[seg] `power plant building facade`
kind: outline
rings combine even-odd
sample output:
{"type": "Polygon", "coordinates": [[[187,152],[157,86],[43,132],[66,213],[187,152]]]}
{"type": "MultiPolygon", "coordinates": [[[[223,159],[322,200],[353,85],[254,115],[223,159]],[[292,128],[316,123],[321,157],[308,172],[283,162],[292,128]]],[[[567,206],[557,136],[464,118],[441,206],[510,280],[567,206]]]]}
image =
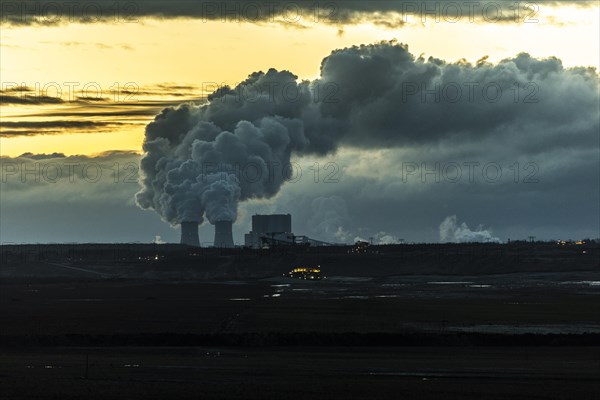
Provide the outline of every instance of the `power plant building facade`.
{"type": "Polygon", "coordinates": [[[290,214],[273,214],[271,215],[256,215],[252,216],[252,231],[259,233],[266,233],[281,232],[292,233],[292,223],[290,214]]]}
{"type": "Polygon", "coordinates": [[[252,215],[252,231],[245,235],[245,246],[249,247],[258,248],[262,247],[262,238],[265,237],[279,241],[294,243],[294,236],[292,232],[292,222],[290,214],[274,214],[270,215],[252,215]]]}

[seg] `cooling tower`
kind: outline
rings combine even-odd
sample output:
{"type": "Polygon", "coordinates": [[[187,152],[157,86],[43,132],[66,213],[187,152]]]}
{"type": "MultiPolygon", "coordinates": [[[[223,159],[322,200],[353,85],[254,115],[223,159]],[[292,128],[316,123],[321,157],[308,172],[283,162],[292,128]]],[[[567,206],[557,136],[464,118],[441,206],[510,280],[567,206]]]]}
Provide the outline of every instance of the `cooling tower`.
{"type": "Polygon", "coordinates": [[[198,230],[198,222],[181,222],[181,244],[183,244],[191,246],[200,247],[199,237],[198,230]]]}
{"type": "Polygon", "coordinates": [[[234,247],[233,237],[232,230],[232,221],[217,221],[215,224],[215,233],[214,246],[221,248],[230,248],[234,247]]]}

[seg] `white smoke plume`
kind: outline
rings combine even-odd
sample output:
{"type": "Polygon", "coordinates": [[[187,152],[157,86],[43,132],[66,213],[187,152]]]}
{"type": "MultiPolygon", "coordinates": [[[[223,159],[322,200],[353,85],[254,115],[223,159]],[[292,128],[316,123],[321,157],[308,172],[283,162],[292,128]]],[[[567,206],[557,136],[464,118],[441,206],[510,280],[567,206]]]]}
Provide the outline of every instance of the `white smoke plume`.
{"type": "Polygon", "coordinates": [[[385,232],[378,232],[374,237],[375,244],[376,243],[382,245],[396,244],[400,243],[400,239],[393,235],[385,232]]]}
{"type": "Polygon", "coordinates": [[[469,228],[465,222],[458,224],[456,215],[446,217],[439,227],[440,238],[440,242],[445,243],[471,243],[475,242],[486,243],[501,243],[500,239],[493,236],[491,231],[483,229],[481,225],[474,231],[469,228]]]}
{"type": "MultiPolygon", "coordinates": [[[[445,138],[476,142],[501,132],[510,132],[516,137],[539,135],[529,140],[544,146],[544,151],[563,149],[566,131],[571,143],[588,143],[597,136],[598,75],[595,70],[582,68],[564,69],[560,60],[554,58],[539,60],[523,53],[494,65],[483,61],[474,65],[462,61],[450,63],[434,58],[415,58],[404,45],[391,41],[336,50],[322,61],[320,78],[313,81],[300,81],[291,72],[274,70],[253,73],[235,88],[223,87],[208,96],[208,102],[199,105],[187,104],[165,109],[147,126],[143,148],[141,189],[136,196],[137,205],[145,209],[153,209],[167,222],[176,225],[184,221],[202,222],[205,216],[211,222],[236,219],[238,202],[253,198],[269,198],[276,195],[288,177],[290,160],[293,154],[328,154],[343,146],[366,148],[387,148],[418,144],[436,143],[445,138]],[[535,105],[535,119],[531,117],[532,107],[524,107],[509,94],[516,84],[524,86],[533,81],[544,94],[535,105]],[[446,101],[431,98],[431,91],[449,85],[455,89],[462,84],[463,94],[446,101]],[[491,101],[482,95],[482,88],[492,87],[506,94],[491,101]],[[464,84],[477,83],[476,96],[464,84]],[[569,98],[569,107],[564,107],[563,99],[569,98]]],[[[336,223],[322,229],[337,229],[340,225],[336,223]]],[[[463,240],[454,233],[453,240],[463,240]]],[[[475,234],[474,239],[486,239],[475,234]]]]}
{"type": "Polygon", "coordinates": [[[381,231],[372,236],[365,238],[359,235],[354,237],[353,242],[355,243],[360,241],[363,242],[367,242],[371,243],[375,245],[385,245],[398,244],[402,241],[400,239],[393,235],[383,231],[381,231]]]}
{"type": "Polygon", "coordinates": [[[348,234],[343,227],[344,222],[348,216],[348,212],[345,200],[338,196],[325,197],[321,196],[314,199],[311,203],[312,215],[308,221],[311,231],[311,235],[327,241],[346,242],[348,234]]]}

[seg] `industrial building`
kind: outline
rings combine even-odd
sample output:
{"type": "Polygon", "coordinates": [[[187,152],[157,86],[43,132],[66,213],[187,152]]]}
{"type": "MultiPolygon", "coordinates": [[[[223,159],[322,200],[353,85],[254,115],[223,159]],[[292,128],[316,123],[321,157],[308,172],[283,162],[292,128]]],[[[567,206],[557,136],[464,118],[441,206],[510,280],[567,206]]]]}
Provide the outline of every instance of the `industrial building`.
{"type": "Polygon", "coordinates": [[[294,244],[295,238],[292,232],[292,222],[290,214],[273,214],[269,215],[252,215],[252,229],[249,233],[245,234],[245,246],[255,248],[260,248],[263,244],[263,239],[285,243],[294,244]]]}
{"type": "Polygon", "coordinates": [[[269,215],[256,215],[252,216],[252,229],[249,233],[245,234],[245,247],[259,248],[282,245],[317,246],[328,246],[332,244],[314,239],[304,236],[296,236],[292,231],[292,219],[290,214],[273,214],[269,215]]]}
{"type": "Polygon", "coordinates": [[[284,232],[292,233],[292,220],[290,214],[272,214],[270,215],[256,215],[252,216],[252,231],[259,233],[284,232]]]}
{"type": "MultiPolygon", "coordinates": [[[[290,245],[309,246],[329,246],[333,244],[306,237],[294,235],[292,231],[292,218],[290,214],[273,214],[269,215],[252,215],[252,228],[250,232],[245,235],[244,246],[256,249],[282,245],[286,246],[290,245]]],[[[214,222],[215,231],[214,242],[214,247],[219,248],[235,248],[233,237],[232,228],[233,222],[223,220],[214,222]]],[[[199,223],[192,221],[184,221],[180,223],[181,229],[181,239],[180,243],[192,247],[200,247],[200,243],[198,231],[199,223]]]]}

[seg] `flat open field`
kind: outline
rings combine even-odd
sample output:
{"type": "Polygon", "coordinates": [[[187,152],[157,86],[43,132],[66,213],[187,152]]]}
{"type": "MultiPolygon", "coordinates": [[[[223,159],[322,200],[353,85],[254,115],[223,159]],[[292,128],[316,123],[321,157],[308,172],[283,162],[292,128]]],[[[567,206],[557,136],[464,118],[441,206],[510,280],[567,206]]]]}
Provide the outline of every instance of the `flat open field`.
{"type": "Polygon", "coordinates": [[[167,258],[157,265],[110,266],[105,263],[73,263],[49,260],[3,265],[0,274],[0,399],[163,399],[172,398],[195,399],[297,399],[597,399],[600,394],[600,272],[592,268],[578,270],[575,262],[563,271],[536,271],[480,274],[460,273],[389,273],[391,266],[352,266],[345,275],[342,264],[325,271],[327,280],[308,281],[285,278],[271,265],[251,276],[227,257],[207,275],[205,265],[169,264],[167,258]]]}
{"type": "Polygon", "coordinates": [[[49,348],[3,351],[0,364],[1,399],[180,399],[393,399],[427,400],[432,399],[597,399],[600,394],[598,348],[532,347],[505,348],[487,347],[404,347],[379,348],[349,347],[340,348],[288,347],[269,348],[219,347],[135,348],[49,348]],[[86,356],[88,363],[86,380],[86,356]]]}
{"type": "Polygon", "coordinates": [[[99,280],[55,282],[51,281],[0,283],[0,326],[2,335],[126,334],[157,333],[200,334],[265,332],[319,332],[400,333],[423,332],[542,333],[569,333],[600,332],[600,274],[590,272],[565,273],[492,275],[480,277],[466,276],[395,276],[375,278],[334,276],[318,282],[308,282],[286,278],[240,281],[125,281],[99,280]]]}

